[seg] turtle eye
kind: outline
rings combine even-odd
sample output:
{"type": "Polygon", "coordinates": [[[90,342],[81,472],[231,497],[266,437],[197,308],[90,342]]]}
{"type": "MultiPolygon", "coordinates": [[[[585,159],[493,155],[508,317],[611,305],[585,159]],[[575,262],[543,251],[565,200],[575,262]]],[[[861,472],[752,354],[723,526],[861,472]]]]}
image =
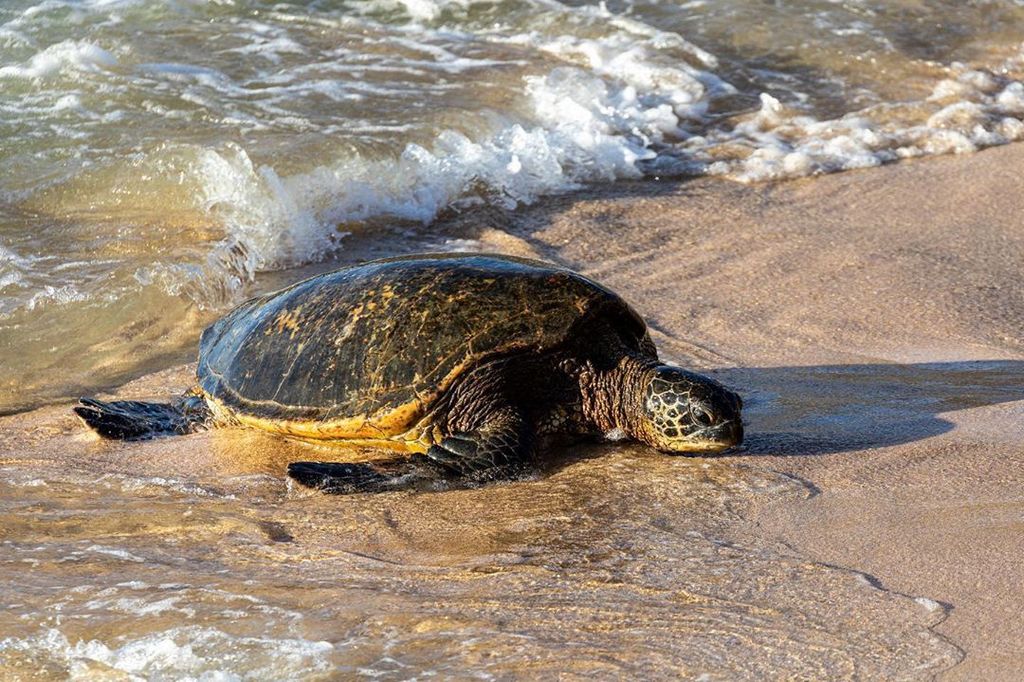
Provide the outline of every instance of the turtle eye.
{"type": "Polygon", "coordinates": [[[698,405],[693,405],[690,410],[691,416],[694,422],[699,426],[706,427],[712,425],[714,421],[713,416],[705,407],[698,405]]]}

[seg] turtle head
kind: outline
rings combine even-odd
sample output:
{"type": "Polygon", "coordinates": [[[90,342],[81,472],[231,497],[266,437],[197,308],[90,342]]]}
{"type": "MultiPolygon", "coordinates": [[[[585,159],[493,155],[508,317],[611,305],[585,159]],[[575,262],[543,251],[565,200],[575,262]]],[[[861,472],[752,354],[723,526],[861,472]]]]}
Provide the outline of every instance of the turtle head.
{"type": "Polygon", "coordinates": [[[642,412],[641,439],[657,449],[667,453],[702,452],[717,452],[740,444],[744,438],[740,411],[743,404],[739,396],[714,380],[670,365],[656,365],[648,376],[642,398],[642,412]]]}

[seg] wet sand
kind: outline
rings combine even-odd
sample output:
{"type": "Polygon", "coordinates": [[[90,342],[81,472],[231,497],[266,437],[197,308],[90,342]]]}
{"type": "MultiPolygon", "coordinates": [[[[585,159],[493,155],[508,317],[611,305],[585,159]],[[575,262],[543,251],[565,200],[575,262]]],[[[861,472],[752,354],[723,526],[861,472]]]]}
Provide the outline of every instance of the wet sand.
{"type": "MultiPolygon", "coordinates": [[[[538,256],[571,265],[622,293],[646,316],[664,358],[715,374],[744,394],[749,439],[742,452],[719,458],[671,458],[630,446],[580,447],[563,454],[533,480],[466,491],[332,498],[297,489],[282,478],[284,462],[328,456],[252,433],[218,432],[140,444],[107,444],[88,437],[62,404],[0,419],[0,456],[4,470],[0,570],[14,587],[0,595],[8,615],[0,672],[127,669],[128,645],[162,646],[164,671],[194,672],[232,648],[255,652],[238,666],[259,664],[262,643],[288,651],[278,668],[248,668],[262,674],[333,673],[401,678],[418,670],[511,677],[640,676],[752,680],[770,673],[798,677],[1012,679],[1024,663],[1020,609],[1024,596],[1024,296],[1020,191],[1024,145],[959,156],[775,185],[743,186],[714,180],[629,184],[557,198],[515,213],[492,211],[450,216],[427,235],[408,235],[403,250],[438,245],[538,256]],[[106,641],[107,651],[75,642],[106,641]]],[[[142,378],[116,392],[125,396],[165,395],[188,386],[189,366],[142,378]]],[[[382,255],[353,239],[345,258],[382,255]]]]}
{"type": "Polygon", "coordinates": [[[949,617],[935,628],[963,650],[965,659],[945,675],[950,679],[1018,679],[1024,664],[1024,394],[1024,198],[1024,146],[1015,145],[964,157],[948,157],[777,185],[742,187],[700,181],[622,195],[570,200],[549,219],[541,213],[516,220],[522,235],[543,253],[555,254],[629,296],[660,333],[655,336],[666,355],[680,362],[708,367],[736,366],[722,374],[746,395],[749,440],[741,462],[759,471],[781,472],[804,480],[814,493],[804,501],[759,499],[742,530],[753,543],[777,542],[812,560],[866,572],[888,589],[932,599],[949,606],[949,617]]]}

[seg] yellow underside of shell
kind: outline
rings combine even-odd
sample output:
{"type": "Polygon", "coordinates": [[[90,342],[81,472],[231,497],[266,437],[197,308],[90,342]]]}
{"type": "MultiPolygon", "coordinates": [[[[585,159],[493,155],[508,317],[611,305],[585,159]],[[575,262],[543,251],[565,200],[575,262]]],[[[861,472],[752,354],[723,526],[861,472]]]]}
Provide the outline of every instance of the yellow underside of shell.
{"type": "Polygon", "coordinates": [[[324,443],[336,442],[347,447],[365,447],[382,448],[408,453],[425,453],[431,445],[439,441],[440,436],[436,429],[425,423],[423,404],[417,400],[397,407],[382,415],[360,415],[329,421],[272,420],[234,411],[207,394],[206,398],[216,416],[226,422],[231,422],[285,436],[324,443]]]}

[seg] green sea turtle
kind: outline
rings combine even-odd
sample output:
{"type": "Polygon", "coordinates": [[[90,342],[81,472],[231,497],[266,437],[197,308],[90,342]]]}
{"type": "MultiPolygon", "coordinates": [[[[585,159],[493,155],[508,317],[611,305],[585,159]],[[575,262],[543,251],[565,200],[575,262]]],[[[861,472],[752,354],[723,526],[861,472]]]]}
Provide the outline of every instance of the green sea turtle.
{"type": "Polygon", "coordinates": [[[548,436],[628,436],[666,452],[717,452],[742,442],[741,398],[712,379],[661,363],[641,317],[615,293],[568,269],[535,260],[481,254],[428,254],[379,260],[317,276],[242,304],[205,330],[201,337],[196,388],[172,404],[83,399],[74,411],[103,437],[134,439],[189,432],[225,424],[252,426],[293,438],[392,449],[402,453],[388,460],[359,463],[295,462],[288,473],[300,482],[332,493],[414,488],[506,478],[526,469],[548,436]]]}

